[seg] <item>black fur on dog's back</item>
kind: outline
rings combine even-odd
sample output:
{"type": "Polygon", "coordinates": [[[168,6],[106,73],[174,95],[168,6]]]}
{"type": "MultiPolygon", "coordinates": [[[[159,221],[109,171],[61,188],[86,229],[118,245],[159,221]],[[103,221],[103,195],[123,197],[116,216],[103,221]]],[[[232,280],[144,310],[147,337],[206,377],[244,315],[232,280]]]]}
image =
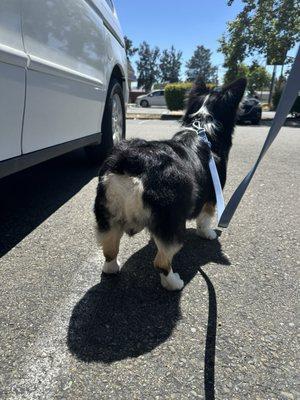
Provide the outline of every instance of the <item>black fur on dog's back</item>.
{"type": "MultiPolygon", "coordinates": [[[[199,139],[198,135],[188,128],[196,118],[208,132],[220,179],[223,188],[226,180],[226,168],[237,108],[245,89],[246,81],[241,79],[217,92],[210,93],[202,82],[197,81],[191,92],[182,130],[169,140],[157,141],[148,141],[137,139],[120,142],[114,149],[101,168],[95,206],[95,212],[100,232],[108,230],[115,216],[111,212],[106,196],[106,188],[103,178],[109,174],[139,178],[143,187],[142,199],[144,207],[149,211],[149,217],[142,224],[149,229],[151,233],[166,243],[180,243],[185,229],[186,220],[196,218],[205,203],[215,203],[215,196],[211,177],[208,165],[210,154],[210,150],[207,144],[199,139]]],[[[119,224],[124,227],[127,223],[120,218],[119,224]]],[[[134,227],[126,233],[132,234],[136,233],[134,227]]]]}

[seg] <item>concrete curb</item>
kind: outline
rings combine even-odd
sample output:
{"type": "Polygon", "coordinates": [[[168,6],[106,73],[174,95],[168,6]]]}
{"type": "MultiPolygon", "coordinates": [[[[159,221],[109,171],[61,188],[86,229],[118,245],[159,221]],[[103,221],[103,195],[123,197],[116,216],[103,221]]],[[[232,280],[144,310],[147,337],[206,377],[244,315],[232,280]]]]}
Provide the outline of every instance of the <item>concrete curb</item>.
{"type": "MultiPolygon", "coordinates": [[[[126,115],[126,119],[136,120],[178,120],[182,118],[184,114],[148,114],[144,113],[138,114],[133,113],[129,113],[126,115]]],[[[262,118],[263,121],[271,121],[274,119],[267,117],[266,118],[262,118]]]]}
{"type": "Polygon", "coordinates": [[[126,115],[126,119],[131,119],[148,120],[158,120],[156,119],[160,120],[162,116],[161,114],[152,114],[140,113],[142,114],[134,113],[127,113],[126,115]]]}

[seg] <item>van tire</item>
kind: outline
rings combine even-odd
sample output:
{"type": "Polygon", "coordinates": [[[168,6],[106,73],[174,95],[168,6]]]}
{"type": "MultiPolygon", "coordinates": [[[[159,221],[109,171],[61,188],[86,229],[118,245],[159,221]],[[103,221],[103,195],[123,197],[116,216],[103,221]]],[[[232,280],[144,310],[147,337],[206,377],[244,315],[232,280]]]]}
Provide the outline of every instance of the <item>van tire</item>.
{"type": "Polygon", "coordinates": [[[110,153],[115,143],[116,143],[120,140],[125,138],[126,130],[125,101],[124,100],[123,91],[119,81],[112,77],[109,87],[103,116],[102,125],[102,130],[101,128],[102,136],[101,143],[96,145],[92,145],[85,147],[85,151],[89,161],[94,164],[101,165],[106,158],[110,153]],[[122,113],[119,122],[122,122],[122,126],[118,135],[118,139],[116,136],[116,132],[113,131],[114,129],[113,115],[115,108],[113,109],[115,102],[119,104],[118,110],[122,113]]]}

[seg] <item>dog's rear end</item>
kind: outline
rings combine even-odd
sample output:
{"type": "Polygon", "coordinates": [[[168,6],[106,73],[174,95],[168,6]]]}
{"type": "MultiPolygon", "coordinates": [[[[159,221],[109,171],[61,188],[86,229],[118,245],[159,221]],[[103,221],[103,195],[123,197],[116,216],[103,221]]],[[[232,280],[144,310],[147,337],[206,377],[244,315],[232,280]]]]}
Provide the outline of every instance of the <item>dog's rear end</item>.
{"type": "Polygon", "coordinates": [[[245,89],[246,80],[240,80],[218,92],[210,93],[202,82],[196,82],[190,96],[184,122],[187,127],[178,133],[169,141],[147,141],[136,139],[118,144],[101,168],[95,206],[95,212],[98,226],[99,240],[103,250],[105,261],[103,273],[117,273],[120,268],[117,259],[120,241],[123,234],[133,235],[146,228],[150,231],[158,249],[153,265],[160,271],[162,285],[169,290],[177,290],[183,288],[183,282],[177,273],[172,271],[172,259],[182,246],[186,220],[197,219],[198,234],[208,239],[216,239],[216,232],[210,228],[210,221],[214,214],[215,197],[208,166],[210,150],[206,144],[200,141],[196,133],[188,128],[195,119],[199,120],[202,126],[207,130],[223,187],[226,179],[226,167],[237,108],[245,89]]]}

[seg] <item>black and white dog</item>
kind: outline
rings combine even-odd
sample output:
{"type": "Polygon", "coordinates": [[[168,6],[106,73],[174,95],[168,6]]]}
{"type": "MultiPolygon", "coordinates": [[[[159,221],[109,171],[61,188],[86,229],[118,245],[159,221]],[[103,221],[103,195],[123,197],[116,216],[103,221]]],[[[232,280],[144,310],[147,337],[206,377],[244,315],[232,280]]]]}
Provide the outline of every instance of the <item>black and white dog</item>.
{"type": "Polygon", "coordinates": [[[215,195],[208,164],[210,155],[209,145],[199,138],[196,131],[190,128],[196,119],[206,131],[217,167],[222,187],[225,185],[228,156],[230,151],[237,110],[246,86],[246,79],[240,79],[217,91],[210,91],[199,78],[191,90],[188,100],[186,113],[184,117],[182,130],[174,135],[173,139],[158,141],[148,141],[137,139],[121,142],[116,146],[101,168],[94,210],[96,217],[100,242],[106,260],[103,267],[104,273],[117,273],[120,268],[117,259],[120,240],[124,232],[131,236],[146,228],[150,231],[158,250],[153,263],[160,273],[162,286],[169,290],[181,290],[184,284],[179,275],[172,270],[172,258],[181,249],[187,220],[196,219],[198,233],[201,237],[212,240],[218,236],[210,226],[215,207],[215,195]]]}

